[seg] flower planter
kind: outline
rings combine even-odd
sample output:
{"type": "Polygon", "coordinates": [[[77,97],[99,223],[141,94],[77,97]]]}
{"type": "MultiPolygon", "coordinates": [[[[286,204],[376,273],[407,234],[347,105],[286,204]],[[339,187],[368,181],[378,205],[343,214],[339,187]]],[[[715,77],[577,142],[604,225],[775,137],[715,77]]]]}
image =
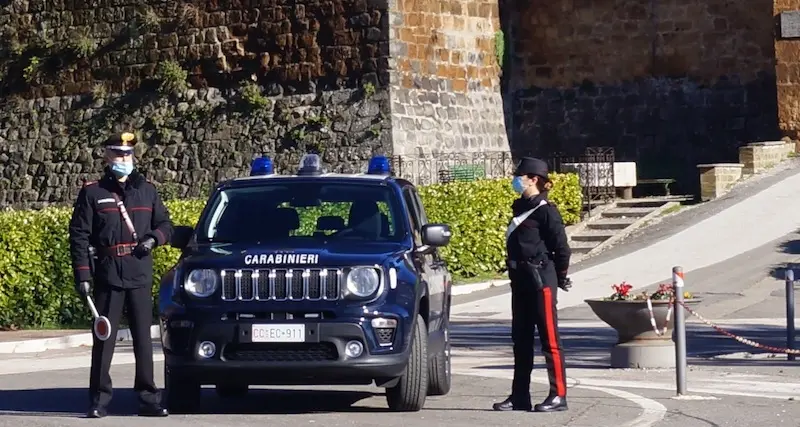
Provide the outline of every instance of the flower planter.
{"type": "MultiPolygon", "coordinates": [[[[598,298],[585,300],[597,317],[613,328],[618,333],[618,341],[611,350],[611,368],[667,368],[675,366],[675,350],[672,335],[674,320],[674,308],[669,323],[666,319],[670,305],[669,300],[651,300],[654,318],[659,332],[664,332],[664,326],[668,327],[662,336],[655,332],[650,321],[650,313],[646,300],[627,300],[617,301],[598,298]]],[[[700,299],[693,298],[685,300],[685,304],[692,305],[699,303],[700,299]]]]}

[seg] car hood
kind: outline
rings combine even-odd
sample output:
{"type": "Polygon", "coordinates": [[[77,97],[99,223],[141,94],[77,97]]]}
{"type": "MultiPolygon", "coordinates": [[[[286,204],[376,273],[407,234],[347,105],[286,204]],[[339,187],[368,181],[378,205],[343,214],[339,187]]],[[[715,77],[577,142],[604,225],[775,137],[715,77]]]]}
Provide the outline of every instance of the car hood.
{"type": "Polygon", "coordinates": [[[190,268],[286,268],[347,267],[345,266],[383,264],[387,259],[399,256],[410,248],[398,243],[360,243],[329,243],[321,247],[310,248],[301,246],[294,247],[290,245],[254,245],[218,243],[201,244],[187,248],[182,259],[183,266],[190,268]]]}

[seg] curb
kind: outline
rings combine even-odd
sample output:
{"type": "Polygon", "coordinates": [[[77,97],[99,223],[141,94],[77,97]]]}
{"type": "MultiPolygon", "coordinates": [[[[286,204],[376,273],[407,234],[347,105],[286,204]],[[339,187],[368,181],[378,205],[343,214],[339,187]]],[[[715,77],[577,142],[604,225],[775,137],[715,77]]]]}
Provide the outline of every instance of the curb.
{"type": "MultiPolygon", "coordinates": [[[[44,352],[50,350],[57,350],[81,347],[91,347],[93,343],[93,337],[91,332],[49,338],[25,340],[4,342],[0,342],[0,354],[14,354],[35,353],[44,352]]],[[[508,284],[508,280],[495,280],[487,282],[475,283],[459,285],[454,285],[452,291],[452,296],[464,295],[489,289],[498,286],[503,286],[508,284]]],[[[128,341],[132,340],[130,329],[123,329],[118,331],[117,336],[117,342],[128,341]]],[[[151,339],[155,339],[160,338],[160,325],[152,325],[150,331],[151,339]]]]}
{"type": "MultiPolygon", "coordinates": [[[[5,342],[0,342],[0,354],[38,353],[50,350],[55,350],[73,348],[85,346],[90,347],[93,343],[93,335],[90,331],[86,333],[76,334],[59,337],[5,342]]],[[[116,342],[132,340],[130,329],[118,330],[116,342]]],[[[160,325],[151,325],[150,332],[151,339],[160,338],[160,325]]]]}
{"type": "Polygon", "coordinates": [[[485,290],[495,287],[508,285],[510,281],[506,279],[501,279],[499,280],[493,280],[486,282],[472,283],[468,284],[454,285],[453,284],[451,293],[453,297],[454,296],[466,295],[468,294],[485,290]]]}

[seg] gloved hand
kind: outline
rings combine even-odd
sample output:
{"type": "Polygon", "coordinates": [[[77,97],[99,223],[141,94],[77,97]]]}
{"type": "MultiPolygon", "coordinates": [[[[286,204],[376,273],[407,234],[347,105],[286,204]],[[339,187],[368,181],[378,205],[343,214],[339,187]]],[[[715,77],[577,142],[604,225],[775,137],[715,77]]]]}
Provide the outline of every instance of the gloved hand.
{"type": "Polygon", "coordinates": [[[559,278],[559,282],[558,284],[559,288],[560,288],[566,292],[570,291],[569,290],[572,286],[572,280],[567,277],[563,277],[565,278],[559,278]]]}
{"type": "Polygon", "coordinates": [[[91,283],[88,281],[81,281],[75,283],[75,289],[78,294],[83,298],[87,297],[91,291],[91,283]]]}
{"type": "Polygon", "coordinates": [[[151,237],[147,237],[139,242],[137,246],[134,249],[133,254],[138,257],[143,257],[149,255],[155,245],[155,239],[151,237]]]}

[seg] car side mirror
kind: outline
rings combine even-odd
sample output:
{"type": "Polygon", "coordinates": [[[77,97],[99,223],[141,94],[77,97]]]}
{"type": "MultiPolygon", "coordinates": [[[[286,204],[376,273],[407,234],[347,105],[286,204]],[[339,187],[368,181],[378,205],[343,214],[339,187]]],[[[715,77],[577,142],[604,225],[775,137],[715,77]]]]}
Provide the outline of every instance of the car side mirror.
{"type": "Polygon", "coordinates": [[[187,226],[174,226],[171,238],[170,245],[175,248],[183,250],[188,244],[191,238],[194,231],[193,227],[187,226]]]}
{"type": "Polygon", "coordinates": [[[424,245],[435,247],[441,247],[449,244],[452,234],[448,225],[444,224],[427,224],[422,227],[421,234],[422,241],[424,245]]]}

